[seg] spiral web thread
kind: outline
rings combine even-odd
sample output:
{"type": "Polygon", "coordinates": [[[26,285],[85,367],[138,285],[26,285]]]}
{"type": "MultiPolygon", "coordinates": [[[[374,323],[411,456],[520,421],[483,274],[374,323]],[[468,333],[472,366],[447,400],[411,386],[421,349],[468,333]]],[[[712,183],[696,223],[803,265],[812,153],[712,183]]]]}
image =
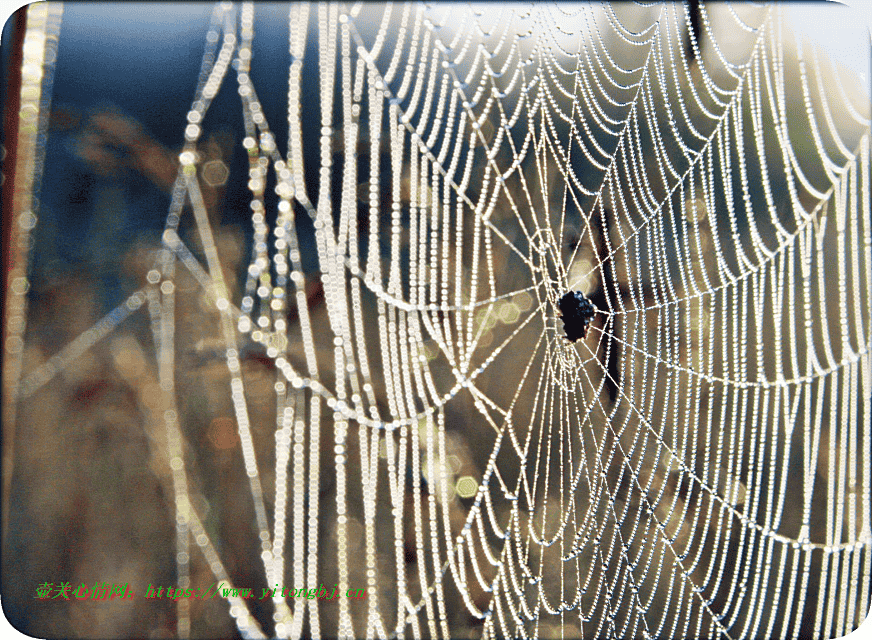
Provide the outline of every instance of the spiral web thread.
{"type": "MultiPolygon", "coordinates": [[[[845,78],[822,52],[792,35],[778,6],[727,7],[716,31],[710,8],[700,6],[698,33],[687,7],[513,6],[291,4],[289,11],[288,143],[282,156],[250,77],[256,5],[221,3],[214,9],[161,250],[148,285],[20,384],[25,397],[140,308],[151,313],[176,505],[178,585],[188,587],[191,553],[198,549],[225,585],[230,579],[191,502],[174,381],[175,271],[190,270],[220,315],[225,358],[267,584],[315,585],[333,575],[341,593],[365,586],[363,605],[342,597],[328,616],[319,600],[273,598],[275,628],[264,630],[244,599],[230,598],[230,612],[244,637],[456,637],[460,635],[568,637],[752,637],[841,636],[862,622],[870,603],[870,449],[872,249],[868,108],[851,102],[845,78]],[[205,114],[219,89],[236,82],[246,131],[254,241],[241,300],[234,300],[200,192],[196,148],[205,114]],[[245,344],[259,344],[276,364],[274,479],[262,483],[239,357],[245,344]],[[564,338],[556,302],[567,290],[582,290],[597,307],[587,337],[572,344],[564,338]],[[483,454],[481,476],[457,481],[451,461],[452,431],[460,429],[483,454]],[[313,228],[319,274],[304,269],[301,220],[313,228]],[[305,293],[313,277],[322,283],[326,316],[315,319],[305,293]],[[304,132],[321,130],[317,172],[306,166],[304,132]],[[189,248],[178,227],[185,207],[192,209],[200,244],[189,248]],[[318,96],[302,95],[304,62],[317,69],[318,96]],[[743,42],[738,53],[718,46],[725,31],[743,42]],[[481,627],[458,627],[456,611],[464,608],[481,627]],[[326,475],[336,479],[329,501],[318,493],[326,475]],[[277,210],[268,212],[267,181],[279,196],[277,210]],[[801,88],[801,107],[788,100],[788,87],[801,88]],[[405,562],[410,545],[419,560],[405,562]]],[[[179,637],[190,632],[189,603],[178,601],[179,637]]]]}

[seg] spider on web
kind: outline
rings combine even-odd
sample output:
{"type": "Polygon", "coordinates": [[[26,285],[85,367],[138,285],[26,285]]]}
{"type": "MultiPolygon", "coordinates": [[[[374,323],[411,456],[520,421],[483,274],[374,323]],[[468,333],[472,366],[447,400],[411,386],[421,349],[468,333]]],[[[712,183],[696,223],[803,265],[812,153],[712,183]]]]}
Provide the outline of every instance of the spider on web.
{"type": "Polygon", "coordinates": [[[593,305],[581,291],[568,291],[560,300],[558,304],[561,314],[567,339],[572,342],[576,342],[580,338],[586,338],[588,327],[594,316],[595,310],[593,305]]]}

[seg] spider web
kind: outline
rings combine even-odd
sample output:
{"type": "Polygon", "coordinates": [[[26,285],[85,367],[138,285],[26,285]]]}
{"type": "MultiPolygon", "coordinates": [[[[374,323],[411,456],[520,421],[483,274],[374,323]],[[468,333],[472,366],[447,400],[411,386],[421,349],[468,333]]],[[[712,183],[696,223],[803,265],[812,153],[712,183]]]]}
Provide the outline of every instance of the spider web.
{"type": "MultiPolygon", "coordinates": [[[[218,314],[224,361],[250,490],[266,585],[312,586],[334,578],[340,592],[365,587],[366,600],[337,599],[335,614],[317,600],[273,597],[273,626],[265,629],[244,598],[227,598],[243,637],[515,637],[837,637],[860,625],[869,606],[872,559],[870,452],[872,245],[868,110],[851,101],[847,76],[821,51],[793,34],[778,6],[726,7],[712,8],[599,6],[291,5],[289,12],[288,142],[275,140],[252,80],[255,5],[222,3],[214,9],[163,239],[148,285],[45,365],[22,378],[19,395],[26,398],[130,315],[145,309],[151,319],[176,508],[178,585],[187,587],[198,550],[218,580],[231,584],[217,544],[197,514],[176,385],[177,279],[188,271],[218,314]],[[211,102],[225,85],[238,91],[245,125],[253,240],[239,295],[202,200],[197,145],[211,102]],[[264,458],[255,437],[242,358],[254,350],[274,364],[275,444],[264,458]],[[582,291],[597,309],[585,338],[571,344],[563,333],[557,302],[568,291],[582,291]],[[305,91],[305,72],[315,71],[318,95],[305,91]],[[306,297],[314,284],[324,289],[320,307],[306,297]],[[732,48],[719,47],[721,33],[731,33],[732,48]],[[196,232],[181,229],[188,215],[196,232]]],[[[189,603],[178,601],[179,637],[190,632],[189,603]]]]}

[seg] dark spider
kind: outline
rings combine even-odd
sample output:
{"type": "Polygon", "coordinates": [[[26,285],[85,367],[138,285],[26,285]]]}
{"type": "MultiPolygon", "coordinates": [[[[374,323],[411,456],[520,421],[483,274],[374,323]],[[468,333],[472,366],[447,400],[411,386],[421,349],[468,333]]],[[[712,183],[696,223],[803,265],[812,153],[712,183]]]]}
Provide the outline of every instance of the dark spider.
{"type": "Polygon", "coordinates": [[[582,292],[569,291],[560,299],[558,304],[561,314],[567,339],[573,343],[580,338],[586,338],[588,327],[595,314],[595,308],[582,292]]]}

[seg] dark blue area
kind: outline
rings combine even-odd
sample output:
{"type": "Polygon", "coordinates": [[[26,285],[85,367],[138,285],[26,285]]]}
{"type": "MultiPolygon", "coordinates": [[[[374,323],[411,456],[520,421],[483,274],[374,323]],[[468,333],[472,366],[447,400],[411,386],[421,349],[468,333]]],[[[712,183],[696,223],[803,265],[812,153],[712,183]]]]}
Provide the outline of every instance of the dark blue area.
{"type": "MultiPolygon", "coordinates": [[[[53,120],[48,135],[38,223],[35,233],[30,272],[36,283],[64,271],[80,269],[95,273],[106,309],[116,306],[130,290],[124,281],[119,261],[137,238],[158,243],[170,202],[169,195],[140,173],[128,169],[121,175],[101,175],[74,152],[87,120],[93,114],[110,110],[139,123],[148,136],[176,153],[183,147],[187,113],[193,101],[213,5],[209,3],[65,3],[52,94],[53,120]],[[64,127],[55,126],[58,112],[76,121],[64,127]]],[[[285,156],[287,143],[288,4],[256,4],[251,77],[281,153],[285,156]]],[[[240,144],[245,134],[234,69],[232,65],[202,124],[204,141],[209,133],[223,131],[233,139],[228,182],[220,212],[220,223],[238,225],[251,241],[247,154],[240,144]]],[[[308,114],[317,114],[317,56],[307,56],[304,77],[304,100],[315,100],[308,114]]],[[[312,228],[305,215],[299,229],[303,249],[314,246],[312,228]]],[[[273,222],[277,203],[271,177],[266,190],[268,221],[273,222]]],[[[306,154],[318,152],[318,130],[305,131],[306,154]]],[[[318,268],[314,252],[304,250],[304,267],[310,271],[318,268]]],[[[181,233],[192,226],[190,212],[183,215],[181,233]]],[[[318,179],[315,171],[308,177],[310,194],[318,179]]]]}

